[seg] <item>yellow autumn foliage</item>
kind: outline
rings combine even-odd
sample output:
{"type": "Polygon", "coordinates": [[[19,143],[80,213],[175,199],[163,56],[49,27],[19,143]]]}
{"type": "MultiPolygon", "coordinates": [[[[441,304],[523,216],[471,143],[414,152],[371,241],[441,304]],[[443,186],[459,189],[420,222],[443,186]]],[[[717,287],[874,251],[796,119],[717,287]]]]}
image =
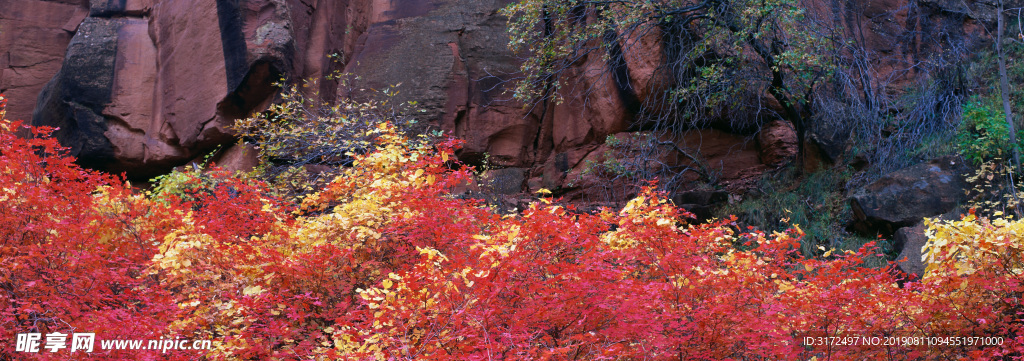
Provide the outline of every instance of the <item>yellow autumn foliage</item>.
{"type": "Polygon", "coordinates": [[[1021,256],[1024,251],[1024,220],[978,218],[971,214],[958,221],[939,221],[931,219],[926,220],[928,241],[923,248],[922,260],[926,266],[925,278],[944,276],[948,271],[963,276],[983,271],[1005,270],[1017,275],[1024,271],[1024,261],[1021,256]]]}

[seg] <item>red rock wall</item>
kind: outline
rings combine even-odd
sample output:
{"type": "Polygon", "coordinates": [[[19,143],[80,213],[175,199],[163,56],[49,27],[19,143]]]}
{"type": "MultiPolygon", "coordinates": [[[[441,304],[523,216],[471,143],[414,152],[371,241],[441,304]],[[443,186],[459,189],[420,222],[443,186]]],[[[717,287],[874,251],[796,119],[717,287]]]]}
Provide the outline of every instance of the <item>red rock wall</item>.
{"type": "Polygon", "coordinates": [[[37,97],[43,87],[61,67],[67,47],[79,24],[88,14],[87,0],[0,0],[0,63],[0,89],[11,101],[8,110],[8,118],[15,119],[31,120],[37,97]]]}
{"type": "MultiPolygon", "coordinates": [[[[11,100],[11,116],[62,128],[58,135],[87,165],[140,178],[157,175],[233,140],[225,126],[274,100],[272,84],[281,74],[291,79],[318,78],[334,70],[344,70],[362,77],[356,88],[377,88],[400,83],[400,99],[416,100],[423,107],[425,119],[467,141],[459,157],[474,164],[488,158],[492,166],[522,168],[527,175],[523,185],[554,187],[564,185],[566,174],[579,170],[610,134],[619,136],[632,124],[634,107],[669,85],[657,82],[661,62],[659,33],[624,39],[623,67],[629,78],[628,97],[614,79],[605,60],[593,54],[561,77],[566,101],[525,108],[504,92],[511,84],[502,81],[518,70],[519,59],[507,50],[506,20],[496,12],[511,0],[203,0],[0,0],[0,88],[11,100]],[[343,54],[344,63],[333,63],[326,54],[343,54]]],[[[929,1],[897,0],[843,3],[814,0],[809,8],[846,29],[878,57],[875,79],[913,79],[916,73],[900,71],[925,58],[942,41],[930,37],[951,33],[974,34],[977,22],[959,14],[960,5],[929,1]]],[[[751,177],[765,168],[759,160],[777,166],[793,149],[781,125],[760,142],[783,150],[756,149],[756,138],[708,130],[696,135],[714,135],[699,144],[705,154],[715,154],[708,164],[723,164],[719,173],[732,177],[751,177]]],[[[319,92],[328,96],[346,92],[335,83],[321,82],[319,92]]]]}

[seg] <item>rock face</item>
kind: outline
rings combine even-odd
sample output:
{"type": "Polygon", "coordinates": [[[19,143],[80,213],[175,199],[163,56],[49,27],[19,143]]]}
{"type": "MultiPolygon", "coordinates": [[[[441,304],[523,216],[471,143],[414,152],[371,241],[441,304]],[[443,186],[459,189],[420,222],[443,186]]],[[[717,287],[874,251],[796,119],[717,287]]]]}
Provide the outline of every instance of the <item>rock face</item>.
{"type": "MultiPolygon", "coordinates": [[[[517,60],[506,49],[505,19],[496,14],[508,1],[411,1],[246,0],[242,1],[92,0],[78,6],[30,0],[33,7],[50,6],[49,14],[27,6],[26,11],[3,14],[21,22],[38,15],[61,19],[52,26],[67,39],[37,41],[49,45],[50,66],[32,74],[36,87],[17,88],[26,81],[9,69],[2,88],[12,100],[11,117],[29,118],[23,107],[31,107],[37,91],[40,98],[32,118],[34,124],[60,127],[57,136],[86,165],[135,177],[149,177],[170,169],[231,140],[229,127],[232,122],[266,106],[274,97],[273,83],[282,75],[292,80],[321,78],[332,71],[344,70],[361,76],[356,87],[378,89],[401,83],[399,100],[416,100],[426,112],[423,117],[467,140],[465,158],[487,155],[499,166],[531,165],[533,160],[532,145],[536,143],[538,120],[525,116],[519,103],[501,102],[505,83],[490,74],[509,74],[518,68],[517,60]],[[327,54],[340,54],[344,60],[338,64],[327,59],[327,54]]],[[[9,56],[32,53],[23,47],[11,46],[3,58],[7,68],[21,69],[27,61],[9,56]]],[[[328,99],[339,92],[336,82],[324,81],[317,90],[328,99]]],[[[22,7],[12,3],[4,8],[22,7]]]]}
{"type": "Polygon", "coordinates": [[[399,0],[372,4],[373,11],[378,14],[357,41],[344,70],[362,77],[365,88],[381,89],[399,83],[397,101],[417,100],[424,117],[467,142],[459,157],[478,164],[486,155],[492,166],[519,167],[532,165],[534,161],[533,146],[537,139],[540,116],[522,109],[521,103],[509,101],[505,88],[509,85],[501,78],[518,70],[519,62],[507,48],[508,37],[505,31],[506,19],[496,12],[510,1],[490,0],[459,0],[437,1],[399,0]]]}
{"type": "Polygon", "coordinates": [[[73,0],[0,0],[0,42],[0,91],[11,100],[8,110],[8,118],[30,121],[37,97],[43,87],[61,67],[67,47],[80,24],[89,12],[87,1],[73,0]]]}
{"type": "MultiPolygon", "coordinates": [[[[629,132],[639,104],[661,95],[670,84],[660,82],[665,49],[657,31],[638,37],[622,37],[611,59],[594,52],[560,75],[565,102],[544,102],[527,108],[506,93],[519,66],[519,57],[507,50],[507,20],[497,12],[511,0],[0,0],[0,88],[11,100],[10,118],[32,118],[34,124],[60,127],[57,136],[86,165],[139,178],[154,176],[232,141],[229,125],[274,101],[276,89],[271,85],[282,75],[289,80],[318,79],[338,69],[360,76],[350,89],[326,80],[311,89],[330,99],[337,95],[364,96],[360,89],[379,89],[400,83],[395,101],[415,100],[423,110],[423,121],[467,141],[459,159],[474,164],[527,169],[522,188],[566,188],[569,174],[581,174],[586,163],[605,154],[607,137],[629,132]],[[327,54],[341,54],[341,63],[328,60],[327,54]]],[[[960,3],[889,1],[813,7],[860,37],[870,49],[884,55],[874,79],[913,79],[916,73],[897,71],[924,60],[932,50],[920,37],[939,32],[963,37],[978,23],[963,12],[944,11],[960,3]]],[[[770,167],[781,165],[792,157],[794,138],[784,122],[768,121],[759,139],[715,129],[702,129],[666,141],[702,156],[712,174],[728,187],[740,187],[770,167]]],[[[675,166],[692,165],[680,155],[666,149],[660,156],[675,166]]]]}
{"type": "Polygon", "coordinates": [[[770,166],[781,166],[786,164],[793,160],[797,155],[798,151],[798,138],[792,124],[788,121],[776,120],[763,127],[758,135],[758,140],[760,151],[760,158],[763,163],[770,166]]]}
{"type": "Polygon", "coordinates": [[[945,157],[894,172],[854,192],[850,200],[856,221],[854,228],[862,234],[871,235],[880,234],[890,238],[898,228],[914,225],[924,217],[936,216],[950,211],[965,200],[963,189],[968,186],[962,175],[968,171],[966,164],[957,158],[945,157]]]}
{"type": "Polygon", "coordinates": [[[294,46],[292,34],[275,30],[288,27],[288,10],[283,2],[270,1],[255,9],[237,6],[228,1],[211,2],[195,0],[173,1],[91,1],[88,16],[82,21],[69,45],[61,69],[40,93],[38,105],[32,117],[34,124],[58,127],[57,137],[85,165],[135,177],[152,177],[232,139],[226,127],[266,102],[275,93],[270,84],[280,74],[292,70],[294,46]]]}

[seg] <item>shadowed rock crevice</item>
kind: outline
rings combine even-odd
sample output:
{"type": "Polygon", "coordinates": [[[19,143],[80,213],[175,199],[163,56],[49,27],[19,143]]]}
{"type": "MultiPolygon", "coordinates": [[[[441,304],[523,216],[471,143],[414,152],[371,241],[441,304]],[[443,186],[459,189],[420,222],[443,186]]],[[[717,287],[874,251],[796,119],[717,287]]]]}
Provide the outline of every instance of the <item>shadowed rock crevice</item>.
{"type": "Polygon", "coordinates": [[[246,56],[247,52],[245,36],[243,32],[241,14],[239,7],[238,0],[216,0],[217,11],[221,42],[224,56],[224,64],[228,90],[238,88],[247,72],[246,56]]]}
{"type": "Polygon", "coordinates": [[[617,33],[609,31],[604,34],[604,39],[607,44],[611,44],[608,49],[608,66],[615,82],[618,98],[628,113],[634,115],[640,112],[642,104],[635,90],[631,85],[632,79],[634,79],[630,74],[629,68],[626,61],[626,56],[617,33]]]}
{"type": "Polygon", "coordinates": [[[282,77],[283,72],[268,61],[259,61],[249,67],[249,70],[236,89],[229,94],[218,106],[218,114],[228,119],[241,119],[247,117],[262,106],[274,95],[278,88],[273,85],[282,77]]]}

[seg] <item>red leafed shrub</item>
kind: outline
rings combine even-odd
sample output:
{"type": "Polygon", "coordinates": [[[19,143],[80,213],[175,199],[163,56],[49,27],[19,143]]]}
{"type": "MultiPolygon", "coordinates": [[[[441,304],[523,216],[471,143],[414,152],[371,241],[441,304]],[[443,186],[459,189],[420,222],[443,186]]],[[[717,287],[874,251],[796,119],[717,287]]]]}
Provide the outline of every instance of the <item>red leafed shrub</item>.
{"type": "Polygon", "coordinates": [[[825,259],[804,260],[798,251],[801,229],[775,234],[738,230],[730,218],[707,224],[688,224],[690,215],[650,188],[622,209],[586,215],[543,199],[520,214],[499,215],[479,202],[450,195],[449,190],[467,180],[468,172],[451,168],[456,141],[415,146],[386,123],[373,130],[378,144],[323,189],[292,207],[269,196],[264,184],[217,172],[184,174],[176,191],[139,194],[114,178],[80,170],[41,129],[28,140],[12,135],[18,123],[1,123],[0,150],[0,359],[69,358],[67,352],[28,354],[13,351],[15,332],[95,332],[100,339],[153,339],[161,336],[214,341],[211,351],[96,351],[93,357],[113,359],[312,360],[356,359],[549,360],[758,360],[1015,358],[1020,355],[1021,234],[1024,222],[970,220],[936,225],[928,253],[929,271],[924,280],[908,281],[888,270],[862,267],[864,257],[874,252],[870,244],[858,252],[830,252],[825,259]]]}
{"type": "MultiPolygon", "coordinates": [[[[79,169],[49,135],[49,129],[33,128],[29,139],[14,136],[21,123],[0,121],[0,341],[0,359],[22,359],[34,356],[46,357],[51,355],[14,354],[15,334],[28,332],[49,333],[94,332],[105,337],[129,339],[158,338],[169,323],[177,317],[177,308],[171,296],[147,270],[150,260],[157,252],[155,244],[170,227],[165,209],[132,192],[129,187],[113,177],[79,169]]],[[[113,360],[128,357],[123,354],[108,354],[113,360]]],[[[57,353],[56,359],[67,359],[67,354],[57,353]]]]}

